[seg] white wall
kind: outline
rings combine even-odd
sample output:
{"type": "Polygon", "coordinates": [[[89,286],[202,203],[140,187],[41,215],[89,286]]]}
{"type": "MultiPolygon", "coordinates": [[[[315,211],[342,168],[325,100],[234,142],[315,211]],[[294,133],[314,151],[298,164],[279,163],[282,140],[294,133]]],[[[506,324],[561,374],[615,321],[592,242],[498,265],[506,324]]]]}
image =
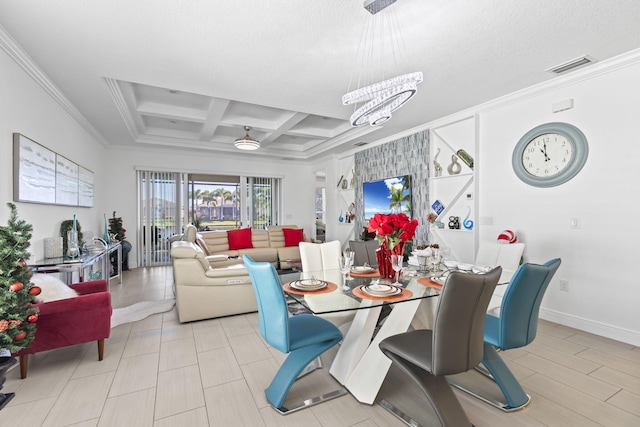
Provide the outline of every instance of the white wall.
{"type": "MultiPolygon", "coordinates": [[[[477,113],[479,124],[479,149],[476,155],[476,176],[479,181],[479,215],[474,220],[478,228],[479,240],[495,240],[500,231],[512,228],[526,245],[524,256],[526,262],[542,263],[559,256],[562,263],[547,292],[541,308],[541,318],[640,346],[640,291],[636,271],[640,228],[637,224],[640,212],[640,50],[638,50],[502,98],[420,126],[389,138],[391,140],[423,130],[443,126],[477,113]],[[580,128],[588,138],[590,153],[584,169],[572,180],[560,186],[551,188],[537,188],[524,184],[515,176],[511,164],[513,150],[520,137],[537,125],[553,121],[569,122],[580,128]],[[574,99],[574,109],[552,114],[552,104],[566,99],[574,99]],[[569,292],[559,291],[560,279],[569,281],[569,292]],[[570,229],[570,220],[577,217],[579,229],[570,229]]],[[[336,218],[339,212],[335,204],[333,214],[336,218]]]]}
{"type": "Polygon", "coordinates": [[[72,161],[94,172],[95,208],[70,207],[16,202],[19,217],[34,226],[30,249],[32,263],[44,256],[44,238],[58,236],[60,224],[63,220],[72,219],[76,213],[83,232],[92,230],[99,231],[102,224],[101,219],[105,206],[102,201],[108,189],[108,183],[105,178],[103,161],[106,149],[82,127],[33,79],[12,59],[4,51],[0,50],[0,199],[0,225],[5,225],[9,215],[9,210],[5,203],[13,201],[13,133],[17,132],[66,157],[72,161]]]}
{"type": "Polygon", "coordinates": [[[282,207],[282,224],[295,224],[304,229],[308,237],[313,236],[315,221],[315,169],[298,162],[267,159],[257,159],[249,160],[240,153],[236,155],[224,155],[166,149],[112,148],[108,154],[108,162],[112,167],[109,171],[109,183],[110,191],[107,197],[108,216],[115,210],[123,219],[123,226],[128,230],[127,239],[133,246],[129,260],[130,267],[138,266],[135,257],[137,243],[134,230],[137,219],[136,167],[151,170],[230,175],[237,175],[276,177],[282,177],[283,202],[282,207]]]}
{"type": "Polygon", "coordinates": [[[502,229],[514,229],[526,246],[525,261],[543,262],[555,257],[562,257],[562,264],[544,299],[542,317],[635,344],[640,344],[640,315],[637,308],[640,298],[636,271],[637,247],[640,235],[637,219],[640,215],[639,183],[640,133],[640,64],[637,53],[635,63],[556,88],[532,88],[506,104],[480,113],[480,150],[478,162],[480,181],[480,239],[494,240],[502,229]],[[510,164],[513,148],[521,136],[537,125],[554,121],[568,122],[581,129],[589,141],[589,157],[583,170],[572,180],[558,187],[540,188],[529,186],[517,179],[510,164]],[[552,103],[567,99],[574,99],[574,109],[552,114],[552,103]],[[559,279],[569,280],[569,292],[559,291],[559,279]],[[570,229],[570,218],[578,218],[579,229],[570,229]]]}

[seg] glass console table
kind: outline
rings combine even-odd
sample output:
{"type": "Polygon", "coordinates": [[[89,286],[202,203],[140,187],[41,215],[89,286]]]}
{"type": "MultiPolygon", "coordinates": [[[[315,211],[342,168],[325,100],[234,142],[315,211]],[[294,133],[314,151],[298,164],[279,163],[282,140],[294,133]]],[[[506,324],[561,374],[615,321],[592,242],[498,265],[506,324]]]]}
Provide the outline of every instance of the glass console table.
{"type": "Polygon", "coordinates": [[[37,273],[64,273],[65,282],[68,284],[72,283],[74,271],[78,273],[80,282],[102,278],[105,278],[108,282],[113,278],[117,278],[119,284],[122,284],[122,246],[120,242],[115,242],[107,244],[106,248],[96,251],[82,251],[78,258],[59,257],[55,258],[44,258],[32,263],[28,263],[32,272],[37,273]],[[110,276],[111,271],[110,266],[110,254],[117,252],[117,261],[116,271],[114,276],[110,276]]]}

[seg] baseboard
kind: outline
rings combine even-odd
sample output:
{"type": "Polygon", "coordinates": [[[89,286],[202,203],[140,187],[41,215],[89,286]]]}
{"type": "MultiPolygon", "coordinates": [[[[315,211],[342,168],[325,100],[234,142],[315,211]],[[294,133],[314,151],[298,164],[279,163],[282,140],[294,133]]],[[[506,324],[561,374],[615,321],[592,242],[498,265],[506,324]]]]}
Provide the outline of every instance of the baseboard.
{"type": "Polygon", "coordinates": [[[540,318],[556,323],[615,340],[627,343],[636,346],[640,346],[640,331],[635,331],[618,327],[584,318],[548,309],[540,308],[540,318]]]}

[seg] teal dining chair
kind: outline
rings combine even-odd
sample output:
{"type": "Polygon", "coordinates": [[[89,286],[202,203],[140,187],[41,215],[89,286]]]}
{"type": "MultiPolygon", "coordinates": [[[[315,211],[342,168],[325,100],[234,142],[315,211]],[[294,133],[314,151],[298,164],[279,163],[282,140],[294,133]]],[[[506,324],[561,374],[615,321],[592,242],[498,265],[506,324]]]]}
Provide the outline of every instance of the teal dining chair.
{"type": "Polygon", "coordinates": [[[498,316],[488,313],[485,318],[483,365],[486,369],[486,373],[480,370],[495,381],[507,402],[499,402],[494,399],[485,397],[479,393],[463,386],[458,381],[454,385],[491,405],[508,412],[523,408],[530,402],[530,396],[526,394],[522,387],[498,353],[498,349],[502,351],[523,347],[531,343],[536,337],[540,305],[546,290],[561,263],[561,259],[557,258],[549,261],[542,265],[529,263],[522,264],[516,271],[509,283],[503,297],[498,316]]]}
{"type": "Polygon", "coordinates": [[[282,414],[287,414],[346,394],[346,390],[343,388],[284,407],[284,402],[291,387],[310,363],[342,340],[342,335],[339,329],[329,321],[310,314],[289,315],[285,298],[277,272],[271,263],[253,261],[248,255],[243,255],[243,260],[250,277],[257,301],[260,333],[263,339],[271,346],[288,355],[265,392],[267,400],[272,407],[282,414]]]}
{"type": "MultiPolygon", "coordinates": [[[[448,382],[446,376],[464,372],[472,369],[480,363],[483,353],[483,321],[492,294],[496,286],[502,271],[501,267],[497,267],[485,274],[468,274],[461,272],[452,272],[447,278],[438,301],[438,307],[433,329],[419,329],[388,337],[380,342],[379,347],[388,358],[418,384],[430,402],[442,426],[449,427],[471,426],[470,421],[448,382]]],[[[384,400],[380,403],[406,421],[407,414],[397,414],[390,403],[384,400]]],[[[406,424],[413,425],[414,419],[406,424]]]]}

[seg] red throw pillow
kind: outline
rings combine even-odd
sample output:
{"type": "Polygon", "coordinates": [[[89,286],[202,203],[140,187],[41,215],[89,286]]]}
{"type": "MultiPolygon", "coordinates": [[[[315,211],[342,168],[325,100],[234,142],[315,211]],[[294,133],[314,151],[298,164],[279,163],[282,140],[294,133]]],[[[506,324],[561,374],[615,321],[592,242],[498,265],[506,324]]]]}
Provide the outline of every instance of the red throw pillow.
{"type": "Polygon", "coordinates": [[[298,246],[300,242],[304,241],[303,229],[282,228],[284,236],[285,247],[294,246],[298,246]]]}
{"type": "Polygon", "coordinates": [[[251,232],[251,228],[243,228],[245,229],[233,230],[227,230],[229,250],[235,250],[253,248],[251,232]]]}

